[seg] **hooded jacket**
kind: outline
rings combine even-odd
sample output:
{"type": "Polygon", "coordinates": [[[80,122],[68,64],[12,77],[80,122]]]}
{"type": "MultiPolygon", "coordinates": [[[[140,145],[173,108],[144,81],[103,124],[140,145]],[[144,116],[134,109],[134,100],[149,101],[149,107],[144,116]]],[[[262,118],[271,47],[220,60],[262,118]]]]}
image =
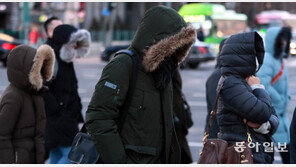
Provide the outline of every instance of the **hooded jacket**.
{"type": "Polygon", "coordinates": [[[83,122],[81,111],[82,107],[81,100],[78,93],[78,83],[73,64],[73,60],[78,57],[82,57],[89,52],[90,36],[86,30],[79,30],[70,25],[60,25],[54,29],[53,36],[52,38],[48,40],[48,44],[53,48],[56,56],[56,74],[51,82],[47,83],[49,90],[43,94],[47,119],[46,126],[45,144],[47,148],[51,148],[59,146],[71,146],[72,142],[78,131],[78,126],[79,122],[83,122]],[[72,46],[77,45],[76,49],[72,46]]]}
{"type": "MultiPolygon", "coordinates": [[[[167,7],[159,6],[152,8],[146,12],[138,27],[136,34],[129,49],[135,53],[139,61],[137,69],[137,79],[133,97],[120,134],[118,133],[116,121],[119,117],[120,113],[120,108],[125,100],[127,90],[129,86],[129,80],[132,70],[132,60],[128,55],[120,54],[113,59],[104,69],[101,77],[95,88],[90,104],[86,113],[87,129],[91,136],[104,163],[168,163],[169,153],[177,153],[179,147],[171,148],[171,144],[174,140],[173,133],[173,107],[172,86],[171,81],[162,92],[155,88],[155,81],[152,72],[156,70],[165,59],[175,55],[176,60],[180,62],[184,59],[188,51],[196,38],[196,33],[194,29],[187,26],[185,22],[179,14],[174,10],[167,7]]],[[[180,163],[179,158],[169,162],[174,163],[180,163]]]]}
{"type": "Polygon", "coordinates": [[[247,141],[247,134],[246,125],[243,121],[244,117],[249,121],[260,124],[264,123],[268,121],[271,123],[272,127],[270,133],[266,135],[261,134],[254,131],[253,128],[249,128],[251,133],[252,141],[260,143],[258,153],[255,148],[252,149],[254,157],[254,163],[273,163],[273,153],[265,153],[262,143],[271,141],[270,136],[277,128],[277,118],[271,103],[271,100],[267,92],[263,89],[254,89],[253,91],[246,81],[246,77],[253,75],[255,75],[256,69],[256,56],[260,65],[262,65],[264,57],[264,50],[262,38],[255,32],[237,34],[230,37],[225,41],[220,54],[221,72],[222,76],[218,84],[217,90],[220,94],[218,105],[217,113],[216,117],[218,122],[220,132],[218,133],[218,137],[232,143],[236,142],[247,141]]]}
{"type": "Polygon", "coordinates": [[[257,74],[265,88],[271,97],[272,103],[279,118],[280,122],[279,128],[273,136],[276,143],[278,142],[285,143],[283,142],[289,143],[289,122],[287,117],[286,112],[288,105],[289,100],[288,77],[288,72],[284,62],[283,57],[277,58],[274,57],[275,51],[281,53],[280,49],[282,46],[275,45],[278,44],[277,40],[280,40],[279,34],[283,35],[281,27],[274,27],[268,29],[266,33],[265,40],[265,46],[266,50],[263,64],[261,68],[257,74]],[[284,70],[282,75],[276,83],[272,85],[271,80],[279,73],[281,69],[282,63],[284,63],[284,70]]]}
{"type": "Polygon", "coordinates": [[[54,51],[47,45],[42,45],[37,50],[26,45],[20,45],[12,50],[8,57],[7,66],[7,75],[10,83],[3,93],[0,102],[0,163],[27,163],[31,164],[38,163],[44,163],[44,144],[45,122],[46,120],[43,100],[41,94],[41,90],[44,88],[43,83],[50,80],[53,74],[54,58],[54,51]]]}

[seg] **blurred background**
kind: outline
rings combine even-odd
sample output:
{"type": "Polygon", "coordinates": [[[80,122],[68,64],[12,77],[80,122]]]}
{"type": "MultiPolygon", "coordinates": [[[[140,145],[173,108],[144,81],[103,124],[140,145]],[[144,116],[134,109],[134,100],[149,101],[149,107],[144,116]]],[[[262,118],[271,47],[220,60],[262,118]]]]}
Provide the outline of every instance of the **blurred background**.
{"type": "MultiPolygon", "coordinates": [[[[163,5],[171,7],[178,11],[185,21],[192,24],[196,29],[198,33],[198,39],[191,49],[188,56],[181,66],[182,70],[181,73],[183,80],[183,90],[191,107],[194,126],[190,129],[188,137],[189,145],[195,162],[198,160],[202,144],[203,133],[207,111],[207,107],[205,93],[205,86],[206,80],[213,71],[215,67],[219,43],[225,38],[233,34],[242,32],[257,31],[264,38],[265,33],[267,28],[271,26],[290,26],[293,31],[293,35],[290,45],[290,56],[287,62],[287,66],[289,70],[289,84],[291,95],[291,100],[287,111],[289,118],[291,118],[295,107],[296,93],[296,56],[296,14],[296,3],[282,2],[275,3],[265,2],[260,3],[254,2],[191,3],[181,2],[160,2],[146,3],[88,2],[10,2],[8,3],[0,2],[0,96],[8,84],[5,66],[6,57],[11,50],[18,45],[24,43],[36,47],[45,42],[46,36],[43,27],[43,23],[52,16],[58,16],[64,23],[73,25],[76,27],[86,29],[91,32],[92,40],[91,51],[88,57],[75,61],[75,66],[77,77],[79,81],[79,93],[81,97],[83,105],[83,112],[85,112],[96,84],[100,77],[103,68],[115,52],[128,47],[135,33],[138,23],[146,10],[154,6],[163,5]]],[[[277,152],[275,158],[275,163],[281,163],[281,159],[277,152]]]]}
{"type": "MultiPolygon", "coordinates": [[[[264,2],[260,3],[252,2],[247,3],[243,2],[200,3],[172,2],[133,3],[99,2],[91,2],[87,3],[83,2],[6,2],[0,2],[0,40],[14,42],[15,45],[6,44],[0,48],[0,55],[6,50],[10,50],[16,45],[20,43],[30,43],[38,46],[46,40],[46,36],[42,26],[45,21],[52,16],[56,16],[61,19],[64,23],[73,25],[79,28],[85,28],[91,32],[93,44],[92,51],[101,55],[102,59],[108,61],[114,51],[126,47],[129,43],[135,33],[139,21],[146,10],[154,6],[163,5],[171,7],[178,11],[186,21],[192,24],[197,30],[201,30],[203,33],[202,43],[195,44],[197,47],[192,51],[205,53],[209,52],[211,55],[207,54],[197,60],[188,62],[183,65],[191,68],[195,68],[199,66],[199,62],[213,60],[217,53],[219,44],[222,39],[236,33],[250,31],[259,31],[263,37],[266,30],[269,26],[282,25],[289,25],[295,31],[296,25],[296,3],[276,3],[264,2]],[[107,48],[111,46],[117,46],[115,47],[107,48]]],[[[296,48],[295,39],[293,38],[291,45],[291,54],[296,54],[296,48]]],[[[295,33],[293,33],[293,37],[296,37],[295,33]]],[[[0,57],[5,58],[5,56],[0,57]]]]}

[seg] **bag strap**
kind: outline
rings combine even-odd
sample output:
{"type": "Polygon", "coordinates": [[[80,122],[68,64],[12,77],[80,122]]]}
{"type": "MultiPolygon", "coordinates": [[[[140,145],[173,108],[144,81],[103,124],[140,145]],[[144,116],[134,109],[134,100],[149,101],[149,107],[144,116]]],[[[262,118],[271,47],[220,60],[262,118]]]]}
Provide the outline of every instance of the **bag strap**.
{"type": "Polygon", "coordinates": [[[281,69],[280,70],[274,78],[272,78],[271,83],[271,85],[275,84],[280,78],[283,74],[284,70],[284,62],[282,62],[281,69]]]}
{"type": "Polygon", "coordinates": [[[130,106],[134,92],[137,78],[137,68],[138,60],[135,54],[131,51],[127,49],[123,50],[117,51],[114,57],[119,54],[125,54],[129,55],[132,59],[133,64],[132,67],[132,74],[129,80],[129,87],[127,92],[125,101],[120,110],[120,118],[118,126],[118,132],[120,133],[123,127],[125,119],[127,115],[128,110],[130,106]]]}
{"type": "MultiPolygon", "coordinates": [[[[127,92],[125,101],[123,105],[121,106],[120,110],[120,114],[118,122],[118,132],[120,133],[122,129],[127,113],[128,110],[131,103],[135,87],[136,83],[137,75],[137,68],[138,60],[135,54],[131,51],[127,49],[123,49],[125,50],[121,50],[115,53],[114,57],[120,54],[124,54],[129,55],[132,59],[132,74],[130,78],[129,79],[129,87],[127,92]]],[[[80,131],[80,132],[85,133],[87,133],[86,124],[84,123],[80,131]]]]}
{"type": "MultiPolygon", "coordinates": [[[[207,126],[206,130],[204,134],[203,143],[205,143],[206,142],[209,135],[209,132],[213,122],[214,118],[215,114],[216,116],[216,111],[215,111],[217,107],[219,99],[222,86],[225,79],[223,76],[222,76],[219,81],[217,91],[218,92],[216,98],[214,105],[210,114],[209,122],[207,126]]],[[[248,126],[247,123],[245,123],[247,131],[248,141],[250,144],[252,141],[251,134],[248,126]]]]}

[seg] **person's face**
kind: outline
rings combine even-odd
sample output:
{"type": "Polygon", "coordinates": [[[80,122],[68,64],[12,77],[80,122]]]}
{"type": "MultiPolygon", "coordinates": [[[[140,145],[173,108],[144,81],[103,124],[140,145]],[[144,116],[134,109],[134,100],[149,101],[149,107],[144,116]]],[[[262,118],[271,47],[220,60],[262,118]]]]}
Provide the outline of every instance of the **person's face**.
{"type": "Polygon", "coordinates": [[[63,24],[61,20],[55,20],[51,21],[51,22],[48,27],[47,33],[49,38],[52,38],[54,29],[58,26],[62,24],[63,24]]]}

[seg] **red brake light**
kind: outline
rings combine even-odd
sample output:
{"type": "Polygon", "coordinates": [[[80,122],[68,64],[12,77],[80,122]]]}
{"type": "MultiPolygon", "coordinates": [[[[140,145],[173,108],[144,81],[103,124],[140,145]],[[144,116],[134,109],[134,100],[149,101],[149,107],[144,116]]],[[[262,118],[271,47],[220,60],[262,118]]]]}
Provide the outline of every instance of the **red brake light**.
{"type": "Polygon", "coordinates": [[[10,50],[10,51],[16,47],[17,45],[9,43],[3,43],[2,46],[2,48],[6,50],[10,50]]]}
{"type": "Polygon", "coordinates": [[[199,53],[205,54],[207,51],[205,47],[198,47],[198,50],[201,52],[199,53]]]}

